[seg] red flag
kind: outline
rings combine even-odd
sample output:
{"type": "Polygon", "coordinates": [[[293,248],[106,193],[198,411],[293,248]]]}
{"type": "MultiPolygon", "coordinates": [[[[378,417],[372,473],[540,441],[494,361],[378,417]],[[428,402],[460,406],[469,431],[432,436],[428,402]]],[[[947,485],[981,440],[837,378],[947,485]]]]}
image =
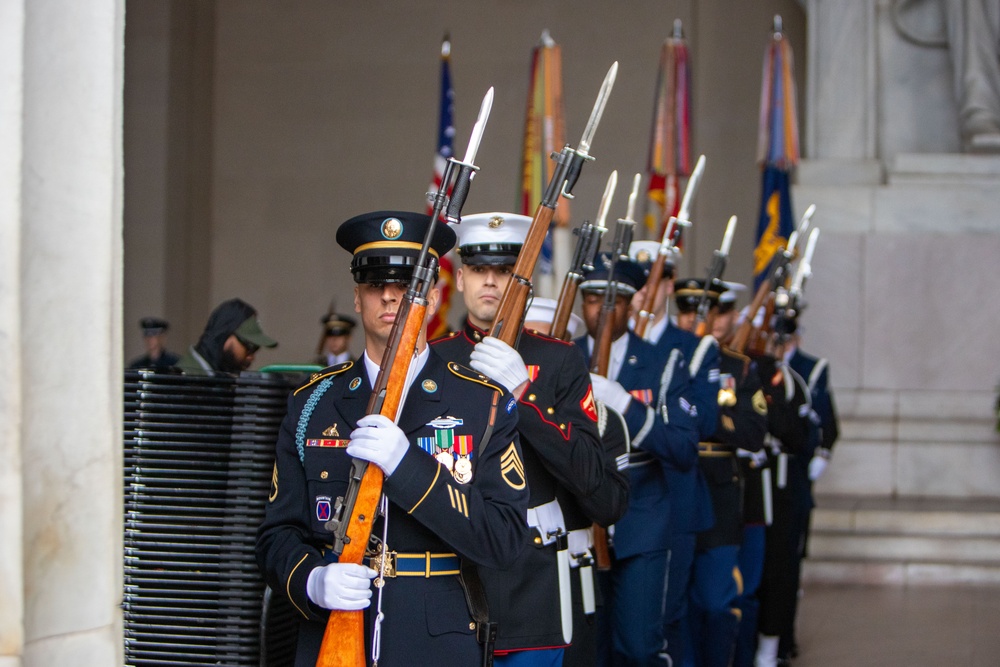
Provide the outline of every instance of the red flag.
{"type": "Polygon", "coordinates": [[[674,33],[662,46],[657,82],[647,167],[648,179],[645,222],[648,229],[660,237],[669,218],[677,213],[680,205],[680,178],[690,176],[690,70],[687,45],[682,35],[681,23],[678,18],[674,23],[674,33]]]}

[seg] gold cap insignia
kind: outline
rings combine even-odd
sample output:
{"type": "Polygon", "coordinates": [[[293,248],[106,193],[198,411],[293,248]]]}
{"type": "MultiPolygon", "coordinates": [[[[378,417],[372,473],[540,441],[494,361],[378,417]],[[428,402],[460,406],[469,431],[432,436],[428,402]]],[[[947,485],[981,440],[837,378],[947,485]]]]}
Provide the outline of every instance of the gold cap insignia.
{"type": "Polygon", "coordinates": [[[636,261],[642,263],[647,262],[651,260],[651,255],[648,250],[640,250],[636,255],[636,261]]]}
{"type": "Polygon", "coordinates": [[[402,235],[403,229],[402,222],[396,218],[387,218],[382,222],[381,229],[382,235],[388,240],[396,240],[402,235]]]}
{"type": "Polygon", "coordinates": [[[493,216],[488,222],[488,227],[492,229],[496,229],[500,227],[504,222],[504,218],[500,216],[493,216]]]}

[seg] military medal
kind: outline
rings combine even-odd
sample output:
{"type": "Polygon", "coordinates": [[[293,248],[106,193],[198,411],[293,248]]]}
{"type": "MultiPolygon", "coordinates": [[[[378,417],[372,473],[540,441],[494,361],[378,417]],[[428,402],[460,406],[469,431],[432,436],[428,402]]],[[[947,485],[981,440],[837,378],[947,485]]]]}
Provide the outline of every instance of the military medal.
{"type": "Polygon", "coordinates": [[[472,479],[472,467],[471,460],[473,447],[472,436],[457,436],[455,439],[456,460],[452,474],[456,481],[462,484],[468,484],[472,479]]]}
{"type": "Polygon", "coordinates": [[[426,425],[435,429],[433,436],[417,437],[417,444],[450,472],[455,480],[463,484],[468,483],[472,478],[472,466],[471,462],[473,447],[472,435],[455,435],[454,427],[463,425],[463,419],[448,416],[444,416],[435,419],[426,425]]]}
{"type": "Polygon", "coordinates": [[[720,406],[727,407],[731,407],[735,405],[737,401],[735,389],[735,378],[729,374],[722,374],[720,377],[720,388],[718,394],[717,401],[720,406]]]}

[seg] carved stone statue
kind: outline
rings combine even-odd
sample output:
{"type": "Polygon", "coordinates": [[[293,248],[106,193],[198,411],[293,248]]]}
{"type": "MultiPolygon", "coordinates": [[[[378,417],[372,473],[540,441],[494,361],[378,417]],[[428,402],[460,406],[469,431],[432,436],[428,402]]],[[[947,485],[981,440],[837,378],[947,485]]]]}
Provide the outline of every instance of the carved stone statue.
{"type": "Polygon", "coordinates": [[[1000,152],[1000,0],[893,0],[892,13],[894,24],[903,37],[919,45],[948,48],[953,67],[954,79],[954,93],[959,111],[961,139],[966,152],[1000,152]],[[929,3],[937,3],[943,20],[940,29],[928,32],[916,28],[914,17],[929,3]]]}

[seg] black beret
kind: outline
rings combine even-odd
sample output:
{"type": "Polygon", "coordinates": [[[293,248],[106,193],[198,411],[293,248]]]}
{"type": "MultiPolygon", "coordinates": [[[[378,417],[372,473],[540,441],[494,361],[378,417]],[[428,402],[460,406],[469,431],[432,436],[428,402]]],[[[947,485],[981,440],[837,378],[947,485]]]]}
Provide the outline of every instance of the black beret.
{"type": "MultiPolygon", "coordinates": [[[[341,224],[335,236],[338,244],[353,255],[351,269],[355,282],[362,283],[371,281],[386,282],[408,282],[412,275],[412,270],[420,251],[426,232],[431,221],[427,214],[401,211],[377,211],[356,216],[341,224]]],[[[436,222],[430,251],[433,256],[439,259],[455,245],[456,234],[446,223],[436,222]]]]}

